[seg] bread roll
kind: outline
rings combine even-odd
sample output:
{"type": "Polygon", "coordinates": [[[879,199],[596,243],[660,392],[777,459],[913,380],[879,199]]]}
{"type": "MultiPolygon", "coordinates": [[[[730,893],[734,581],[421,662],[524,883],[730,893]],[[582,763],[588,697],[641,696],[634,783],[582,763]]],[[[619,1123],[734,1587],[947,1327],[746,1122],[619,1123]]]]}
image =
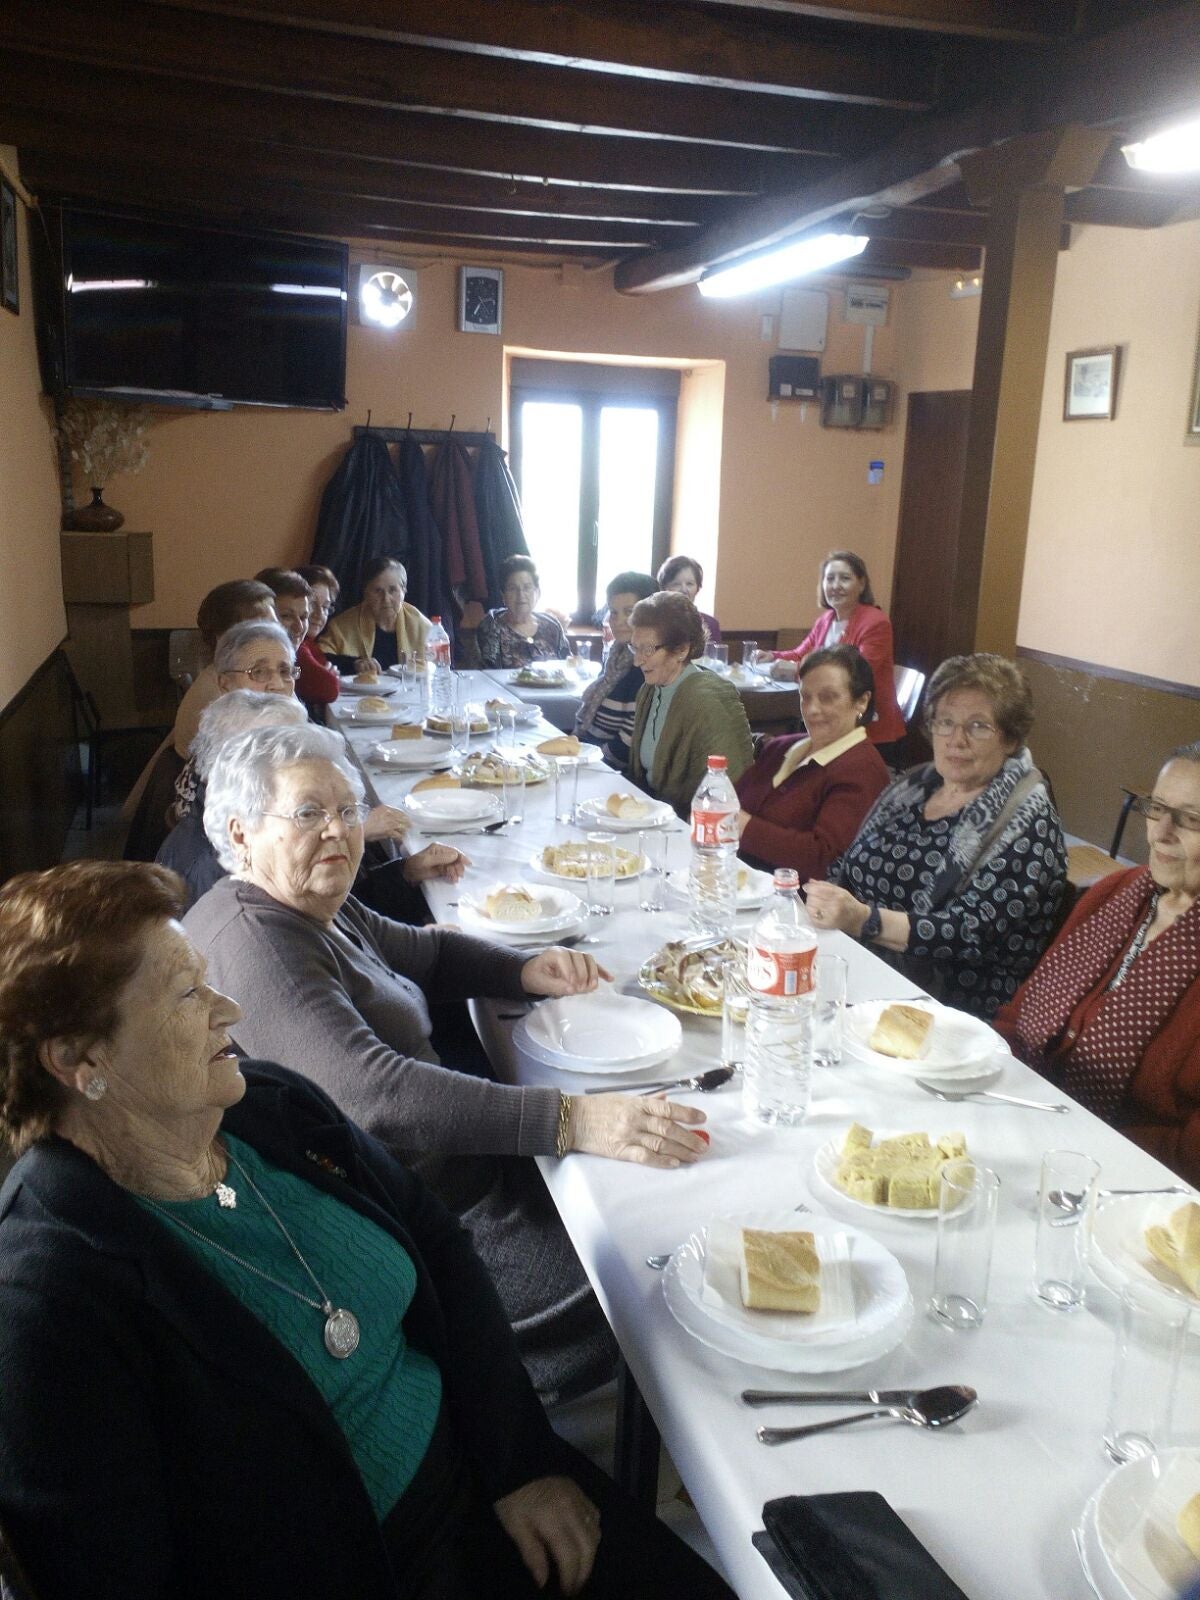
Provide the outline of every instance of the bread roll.
{"type": "Polygon", "coordinates": [[[1145,1229],[1145,1241],[1152,1254],[1177,1277],[1193,1295],[1200,1297],[1200,1205],[1194,1202],[1187,1202],[1172,1213],[1165,1226],[1155,1225],[1145,1229]]]}
{"type": "Polygon", "coordinates": [[[1180,1537],[1196,1560],[1200,1562],[1200,1494],[1195,1494],[1187,1501],[1178,1513],[1176,1525],[1180,1537]]]}
{"type": "Polygon", "coordinates": [[[482,908],[486,915],[499,921],[514,922],[534,920],[542,916],[542,905],[529,890],[519,885],[500,885],[485,897],[482,908]]]}
{"type": "Polygon", "coordinates": [[[394,741],[419,739],[422,735],[422,731],[419,726],[397,723],[392,725],[390,739],[394,741]]]}
{"type": "Polygon", "coordinates": [[[749,1309],[795,1312],[812,1315],[821,1304],[820,1265],[813,1234],[805,1232],[772,1232],[744,1228],[741,1232],[741,1291],[743,1304],[749,1309]]]}
{"type": "Polygon", "coordinates": [[[633,795],[613,793],[606,799],[605,808],[610,815],[621,819],[632,820],[646,816],[651,810],[649,803],[633,795]]]}
{"type": "Polygon", "coordinates": [[[367,671],[356,674],[353,681],[357,685],[361,685],[365,686],[374,685],[379,683],[379,674],[374,672],[367,671]]]}
{"type": "Polygon", "coordinates": [[[536,746],[537,752],[542,755],[557,757],[577,757],[582,753],[583,747],[581,742],[575,735],[563,735],[546,740],[536,746]]]}
{"type": "Polygon", "coordinates": [[[387,700],[380,696],[363,696],[359,702],[359,711],[372,713],[381,712],[386,712],[390,709],[387,700]]]}
{"type": "Polygon", "coordinates": [[[879,1053],[898,1059],[916,1059],[924,1053],[929,1035],[933,1026],[933,1016],[930,1012],[903,1004],[891,1004],[882,1012],[868,1041],[869,1047],[879,1053]]]}
{"type": "Polygon", "coordinates": [[[409,793],[416,793],[429,790],[446,789],[459,789],[461,785],[460,778],[449,773],[435,773],[418,781],[409,793]]]}

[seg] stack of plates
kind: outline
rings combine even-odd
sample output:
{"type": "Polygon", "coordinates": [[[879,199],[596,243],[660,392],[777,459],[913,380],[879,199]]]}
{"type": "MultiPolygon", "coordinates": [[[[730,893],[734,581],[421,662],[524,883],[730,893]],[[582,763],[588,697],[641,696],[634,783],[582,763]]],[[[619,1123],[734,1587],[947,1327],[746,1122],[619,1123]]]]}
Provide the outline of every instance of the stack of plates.
{"type": "Polygon", "coordinates": [[[344,720],[356,725],[384,724],[399,724],[412,726],[413,722],[412,716],[398,707],[389,707],[384,710],[363,710],[356,704],[340,714],[344,720]]]}
{"type": "Polygon", "coordinates": [[[355,696],[365,696],[374,695],[386,698],[395,695],[399,689],[399,684],[381,679],[372,684],[360,684],[355,682],[353,676],[341,676],[340,681],[340,694],[355,696]]]}
{"type": "Polygon", "coordinates": [[[581,825],[601,830],[617,832],[629,832],[661,827],[673,820],[675,814],[672,807],[662,802],[645,800],[646,811],[642,816],[625,818],[612,815],[606,810],[607,797],[589,799],[578,803],[577,814],[581,825]]]}
{"type": "Polygon", "coordinates": [[[449,768],[454,758],[453,754],[445,740],[423,736],[415,739],[385,741],[374,746],[370,752],[370,758],[402,771],[429,771],[449,768]]]}
{"type": "Polygon", "coordinates": [[[935,1020],[922,1055],[913,1061],[894,1058],[871,1049],[868,1041],[881,1015],[893,1001],[882,1000],[856,1003],[845,1011],[843,1042],[847,1052],[860,1062],[890,1073],[914,1078],[947,1079],[982,1079],[996,1076],[1011,1053],[1005,1041],[989,1025],[964,1012],[943,1006],[934,1000],[916,996],[901,1003],[932,1014],[935,1020]]]}
{"type": "Polygon", "coordinates": [[[464,929],[472,933],[505,941],[516,940],[523,944],[543,943],[549,946],[577,932],[587,920],[586,908],[578,896],[568,891],[540,884],[523,883],[517,886],[526,889],[538,900],[542,909],[540,916],[520,921],[507,921],[485,914],[483,907],[489,894],[503,885],[496,884],[478,893],[463,892],[459,902],[459,916],[464,929]]]}
{"type": "MultiPolygon", "coordinates": [[[[736,906],[739,911],[761,907],[773,891],[773,875],[738,863],[738,884],[736,906]]],[[[686,868],[668,873],[667,886],[671,892],[683,898],[691,897],[690,873],[686,868]]]]}
{"type": "Polygon", "coordinates": [[[1174,1600],[1196,1582],[1200,1571],[1174,1527],[1177,1512],[1200,1488],[1200,1452],[1194,1449],[1165,1449],[1154,1455],[1130,1461],[1113,1472],[1087,1504],[1073,1538],[1086,1576],[1097,1600],[1174,1600]]]}
{"type": "Polygon", "coordinates": [[[702,1343],[738,1361],[786,1372],[819,1372],[843,1370],[878,1359],[903,1341],[913,1319],[913,1301],[904,1271],[893,1255],[873,1238],[834,1219],[789,1211],[749,1211],[719,1220],[722,1233],[730,1226],[815,1234],[823,1259],[840,1235],[839,1254],[848,1255],[851,1288],[841,1315],[810,1320],[799,1314],[786,1317],[749,1311],[728,1297],[716,1304],[704,1286],[709,1227],[700,1228],[674,1252],[663,1274],[663,1290],[669,1310],[686,1332],[702,1343]]]}
{"type": "Polygon", "coordinates": [[[518,1047],[536,1061],[563,1071],[601,1076],[629,1074],[658,1064],[675,1054],[682,1044],[682,1029],[677,1017],[657,1006],[604,988],[592,993],[545,1001],[514,1027],[513,1038],[518,1047]]]}
{"type": "Polygon", "coordinates": [[[499,820],[503,813],[502,801],[497,795],[474,790],[432,789],[418,794],[408,794],[403,801],[403,807],[422,829],[433,828],[444,831],[475,826],[499,820]]]}

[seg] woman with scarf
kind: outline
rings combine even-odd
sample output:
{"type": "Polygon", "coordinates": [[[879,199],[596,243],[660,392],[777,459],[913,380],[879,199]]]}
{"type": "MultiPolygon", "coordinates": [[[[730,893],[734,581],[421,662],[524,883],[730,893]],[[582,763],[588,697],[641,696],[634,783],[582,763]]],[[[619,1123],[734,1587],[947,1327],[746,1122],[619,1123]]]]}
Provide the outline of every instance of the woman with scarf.
{"type": "Polygon", "coordinates": [[[584,691],[573,731],[580,740],[602,746],[607,762],[620,769],[627,767],[637,696],[645,677],[633,659],[631,616],[637,603],[658,591],[656,581],[651,575],[630,571],[619,573],[607,586],[605,622],[611,636],[600,675],[584,691]]]}
{"type": "Polygon", "coordinates": [[[1066,882],[1066,856],[1061,826],[1046,785],[1025,744],[1033,719],[1032,696],[1016,665],[995,654],[950,657],[935,672],[929,684],[927,722],[935,759],[898,777],[876,802],[851,845],[829,870],[829,881],[806,884],[808,910],[817,928],[837,928],[869,944],[907,976],[945,1002],[988,1020],[1016,991],[1049,942],[1066,882]]]}
{"type": "Polygon", "coordinates": [[[1192,1183],[1200,1183],[1200,741],[1170,752],[1150,794],[1135,802],[1146,823],[1150,865],[1106,875],[1083,895],[1059,935],[995,1024],[1022,1059],[1192,1183]]]}

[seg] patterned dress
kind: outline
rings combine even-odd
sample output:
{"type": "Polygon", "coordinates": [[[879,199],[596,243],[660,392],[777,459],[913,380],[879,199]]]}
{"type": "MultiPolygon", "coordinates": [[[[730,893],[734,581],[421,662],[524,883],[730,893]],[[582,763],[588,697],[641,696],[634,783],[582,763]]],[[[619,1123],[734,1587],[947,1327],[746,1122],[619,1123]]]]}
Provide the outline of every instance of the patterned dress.
{"type": "Polygon", "coordinates": [[[535,613],[536,631],[530,639],[515,630],[506,620],[506,608],[487,612],[478,625],[476,639],[483,668],[518,668],[532,661],[562,659],[571,653],[564,630],[557,620],[547,614],[535,613]]]}

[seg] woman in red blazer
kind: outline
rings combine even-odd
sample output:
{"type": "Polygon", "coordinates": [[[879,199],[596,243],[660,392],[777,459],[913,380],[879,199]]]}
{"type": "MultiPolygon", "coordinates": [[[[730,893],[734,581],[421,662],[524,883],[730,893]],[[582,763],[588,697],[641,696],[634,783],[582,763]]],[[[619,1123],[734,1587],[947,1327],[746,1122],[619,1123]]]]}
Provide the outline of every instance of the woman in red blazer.
{"type": "Polygon", "coordinates": [[[905,724],[896,701],[893,669],[894,655],[892,627],[885,613],[875,605],[867,568],[861,557],[849,550],[832,551],[822,564],[818,590],[818,604],[825,608],[805,639],[794,650],[770,652],[777,665],[772,668],[772,677],[795,679],[798,662],[816,650],[840,644],[854,645],[870,663],[874,676],[876,717],[867,727],[867,736],[873,744],[891,744],[905,737],[905,724]]]}
{"type": "Polygon", "coordinates": [[[888,770],[875,748],[868,741],[864,726],[872,711],[872,668],[856,648],[844,645],[811,653],[799,666],[801,702],[807,731],[804,735],[771,739],[736,785],[740,805],[740,854],[754,866],[796,868],[802,880],[825,877],[829,864],[849,846],[874,802],[890,780],[888,770]]]}

